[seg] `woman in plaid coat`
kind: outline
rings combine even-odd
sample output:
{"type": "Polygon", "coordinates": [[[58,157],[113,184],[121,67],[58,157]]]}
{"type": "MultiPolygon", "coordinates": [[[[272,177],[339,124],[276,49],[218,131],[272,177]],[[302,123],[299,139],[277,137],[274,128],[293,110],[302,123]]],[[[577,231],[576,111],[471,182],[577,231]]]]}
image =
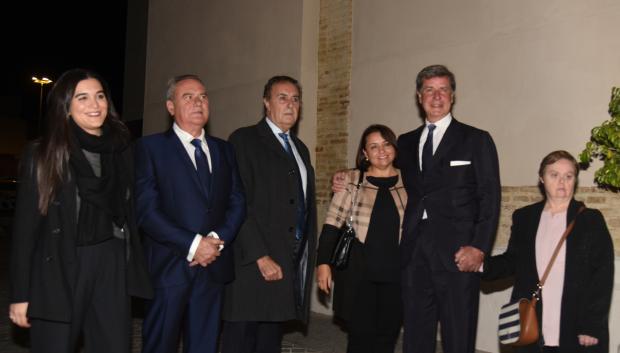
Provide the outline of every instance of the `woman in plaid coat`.
{"type": "Polygon", "coordinates": [[[317,278],[319,288],[328,295],[332,288],[332,278],[335,283],[333,307],[336,316],[345,322],[348,332],[348,352],[393,352],[400,329],[402,318],[402,309],[400,289],[400,272],[399,249],[402,221],[407,198],[399,171],[393,164],[397,152],[395,134],[385,125],[371,125],[363,132],[357,152],[356,168],[345,172],[346,190],[336,192],[333,196],[319,240],[317,278]],[[356,235],[351,251],[348,266],[342,270],[333,269],[328,263],[339,236],[339,230],[351,214],[356,235]]]}

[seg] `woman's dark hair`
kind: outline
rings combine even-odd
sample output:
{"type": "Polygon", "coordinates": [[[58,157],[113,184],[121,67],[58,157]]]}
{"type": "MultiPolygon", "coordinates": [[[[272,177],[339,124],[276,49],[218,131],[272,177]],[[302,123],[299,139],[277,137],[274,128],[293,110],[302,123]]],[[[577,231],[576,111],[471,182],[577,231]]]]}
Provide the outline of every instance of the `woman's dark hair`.
{"type": "Polygon", "coordinates": [[[110,90],[107,84],[97,73],[84,69],[73,69],[63,73],[54,84],[47,97],[47,110],[45,116],[46,128],[39,142],[35,158],[37,169],[37,183],[39,195],[38,208],[42,214],[47,214],[48,206],[53,199],[61,184],[68,177],[67,173],[71,140],[69,123],[71,103],[78,83],[87,79],[96,79],[101,85],[108,102],[108,109],[105,123],[113,131],[120,134],[125,139],[129,140],[129,131],[120,119],[111,100],[110,90]]]}
{"type": "MultiPolygon", "coordinates": [[[[563,159],[569,161],[573,166],[574,171],[575,175],[575,190],[577,187],[578,181],[578,177],[580,169],[579,163],[577,161],[569,152],[562,150],[558,150],[550,153],[543,158],[540,164],[538,172],[539,177],[542,178],[544,174],[547,167],[548,166],[557,162],[558,161],[563,159]]],[[[546,195],[545,192],[544,186],[539,179],[538,185],[543,195],[546,195]]]]}
{"type": "Polygon", "coordinates": [[[364,152],[367,141],[368,136],[373,133],[378,132],[388,143],[394,147],[396,154],[398,153],[396,145],[396,137],[393,131],[388,127],[384,125],[380,124],[374,124],[367,127],[362,134],[357,151],[356,158],[356,168],[362,171],[366,171],[370,164],[366,158],[364,152]]]}

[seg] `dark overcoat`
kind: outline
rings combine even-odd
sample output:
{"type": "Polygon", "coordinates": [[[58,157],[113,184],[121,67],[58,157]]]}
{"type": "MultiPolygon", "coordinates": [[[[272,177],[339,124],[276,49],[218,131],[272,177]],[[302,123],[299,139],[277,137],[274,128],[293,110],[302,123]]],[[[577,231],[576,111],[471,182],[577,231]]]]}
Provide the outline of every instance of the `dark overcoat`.
{"type": "Polygon", "coordinates": [[[224,319],[231,321],[283,321],[296,319],[307,322],[313,272],[315,265],[316,229],[315,179],[308,149],[296,136],[291,135],[291,139],[300,155],[307,169],[307,224],[305,233],[308,255],[305,274],[298,277],[299,257],[295,255],[295,230],[297,215],[297,203],[303,201],[299,199],[296,167],[264,119],[256,125],[238,129],[230,137],[229,141],[234,145],[240,172],[246,193],[247,207],[247,216],[234,243],[235,263],[235,280],[226,289],[223,313],[224,319]],[[268,282],[264,280],[255,261],[265,255],[269,256],[282,267],[283,280],[268,282]],[[296,300],[296,280],[303,285],[303,301],[296,300]]]}
{"type": "MultiPolygon", "coordinates": [[[[71,173],[59,189],[50,205],[46,215],[42,215],[38,209],[38,191],[36,177],[37,172],[35,154],[37,150],[36,144],[28,146],[20,162],[20,172],[10,258],[10,303],[29,302],[28,317],[63,322],[70,322],[72,313],[72,300],[77,273],[76,231],[77,227],[77,188],[71,173]]],[[[125,205],[129,234],[126,239],[127,259],[127,290],[129,295],[146,298],[152,297],[152,287],[147,273],[135,219],[133,203],[133,163],[132,152],[129,148],[121,154],[129,182],[129,190],[125,205]]]]}

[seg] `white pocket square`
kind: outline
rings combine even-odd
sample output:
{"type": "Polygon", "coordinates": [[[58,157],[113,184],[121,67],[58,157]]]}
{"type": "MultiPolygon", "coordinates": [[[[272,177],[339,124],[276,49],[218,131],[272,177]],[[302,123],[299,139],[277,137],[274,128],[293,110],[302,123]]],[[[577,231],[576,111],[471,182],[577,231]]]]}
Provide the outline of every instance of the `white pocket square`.
{"type": "Polygon", "coordinates": [[[457,166],[470,165],[471,163],[471,161],[454,160],[455,161],[450,161],[450,166],[457,166]]]}

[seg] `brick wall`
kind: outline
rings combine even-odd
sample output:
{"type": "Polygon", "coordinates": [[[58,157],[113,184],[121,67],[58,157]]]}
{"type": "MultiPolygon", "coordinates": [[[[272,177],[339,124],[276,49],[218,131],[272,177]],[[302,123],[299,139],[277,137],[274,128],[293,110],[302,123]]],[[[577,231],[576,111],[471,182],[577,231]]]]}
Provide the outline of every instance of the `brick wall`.
{"type": "Polygon", "coordinates": [[[331,198],[330,181],[332,174],[336,171],[348,167],[347,148],[349,141],[348,131],[351,67],[352,2],[353,0],[321,0],[320,5],[318,67],[317,119],[316,176],[317,204],[319,211],[319,224],[323,223],[325,210],[331,198]]]}
{"type": "MultiPolygon", "coordinates": [[[[615,254],[620,257],[620,194],[608,191],[595,187],[579,187],[574,198],[585,203],[588,207],[598,209],[603,213],[614,242],[615,254]]],[[[528,186],[520,187],[504,186],[502,189],[502,202],[500,220],[497,238],[495,242],[495,246],[506,247],[510,233],[511,217],[514,210],[532,203],[542,200],[542,196],[537,186],[528,186]]]]}

